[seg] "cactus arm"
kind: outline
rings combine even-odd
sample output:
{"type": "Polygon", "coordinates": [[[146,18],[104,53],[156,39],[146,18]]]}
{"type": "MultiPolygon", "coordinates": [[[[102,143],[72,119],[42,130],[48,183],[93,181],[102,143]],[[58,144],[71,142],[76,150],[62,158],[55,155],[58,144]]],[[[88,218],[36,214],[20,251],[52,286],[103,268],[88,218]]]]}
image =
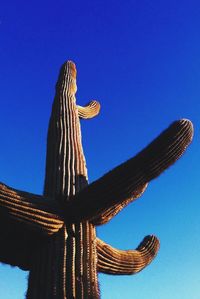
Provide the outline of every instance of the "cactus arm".
{"type": "Polygon", "coordinates": [[[4,218],[12,219],[16,222],[21,222],[31,230],[36,230],[36,232],[41,232],[47,235],[50,235],[58,231],[63,225],[63,220],[58,215],[59,209],[57,203],[53,201],[45,199],[44,197],[36,195],[26,192],[19,191],[11,188],[3,184],[0,184],[0,225],[4,225],[4,218]]]}
{"type": "Polygon", "coordinates": [[[0,258],[0,262],[6,263],[20,268],[24,270],[30,270],[30,263],[35,250],[45,242],[49,236],[57,232],[63,225],[63,221],[59,215],[60,213],[60,209],[56,201],[46,199],[42,196],[35,195],[30,193],[17,190],[9,187],[4,184],[0,183],[0,258]]]}
{"type": "Polygon", "coordinates": [[[131,197],[119,204],[116,204],[105,211],[98,216],[93,219],[92,222],[95,225],[101,225],[106,223],[112,219],[115,216],[125,207],[130,203],[137,199],[138,198],[143,194],[146,189],[148,184],[144,184],[133,193],[132,197],[131,197]]]}
{"type": "Polygon", "coordinates": [[[38,234],[35,230],[31,230],[21,222],[13,220],[12,218],[5,217],[1,215],[0,220],[0,262],[8,264],[12,266],[16,266],[24,270],[30,270],[33,255],[37,248],[43,244],[48,239],[42,234],[38,234]]]}
{"type": "Polygon", "coordinates": [[[90,102],[85,106],[84,107],[77,105],[78,110],[78,114],[80,118],[85,119],[89,119],[94,117],[98,115],[100,111],[100,103],[97,101],[93,100],[90,102]]]}
{"type": "Polygon", "coordinates": [[[159,240],[154,236],[146,236],[137,248],[136,250],[124,250],[126,251],[116,249],[105,243],[101,240],[97,238],[97,243],[98,265],[98,271],[104,273],[108,274],[121,275],[135,274],[142,270],[148,265],[149,265],[156,255],[159,249],[159,240]]]}
{"type": "Polygon", "coordinates": [[[176,160],[182,156],[193,137],[193,127],[190,121],[184,119],[175,122],[141,152],[134,157],[105,175],[76,194],[71,201],[65,203],[64,216],[67,222],[75,222],[88,219],[95,221],[94,219],[112,207],[112,205],[119,204],[131,197],[138,188],[160,175],[163,171],[173,164],[176,160]]]}

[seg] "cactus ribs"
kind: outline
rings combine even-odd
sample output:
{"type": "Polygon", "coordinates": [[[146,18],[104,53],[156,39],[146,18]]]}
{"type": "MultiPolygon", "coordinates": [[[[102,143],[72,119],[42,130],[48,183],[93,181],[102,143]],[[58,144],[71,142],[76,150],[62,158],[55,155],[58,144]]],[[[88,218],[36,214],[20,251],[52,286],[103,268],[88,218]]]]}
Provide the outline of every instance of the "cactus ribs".
{"type": "Polygon", "coordinates": [[[100,299],[97,272],[112,274],[133,274],[139,272],[150,263],[157,253],[159,246],[159,240],[154,236],[146,236],[136,249],[124,251],[113,248],[96,237],[96,226],[106,223],[128,204],[141,196],[150,181],[159,175],[182,155],[192,139],[193,129],[191,122],[183,119],[175,122],[142,151],[133,158],[119,166],[91,184],[88,184],[86,164],[81,141],[80,119],[88,119],[98,115],[101,106],[96,100],[83,107],[77,105],[75,95],[77,89],[76,84],[76,68],[74,62],[68,61],[62,66],[56,88],[56,92],[49,124],[47,144],[46,173],[44,187],[44,192],[42,196],[16,190],[0,183],[0,261],[29,271],[28,290],[26,295],[28,299],[100,299]]]}

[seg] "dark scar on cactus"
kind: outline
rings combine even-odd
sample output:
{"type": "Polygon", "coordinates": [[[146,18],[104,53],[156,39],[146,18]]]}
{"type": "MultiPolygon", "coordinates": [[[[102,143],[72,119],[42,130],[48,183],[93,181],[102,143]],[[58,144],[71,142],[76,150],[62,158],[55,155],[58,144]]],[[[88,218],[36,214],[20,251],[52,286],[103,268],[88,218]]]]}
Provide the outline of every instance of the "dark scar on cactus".
{"type": "Polygon", "coordinates": [[[135,250],[117,250],[96,237],[96,226],[104,224],[110,220],[126,206],[141,196],[144,192],[149,182],[157,177],[183,155],[193,136],[193,126],[189,120],[183,119],[173,123],[150,144],[133,158],[115,168],[93,183],[88,183],[86,164],[81,141],[80,119],[90,119],[98,115],[101,106],[97,101],[93,100],[83,107],[77,105],[75,95],[77,90],[76,81],[76,68],[74,62],[68,61],[62,66],[56,86],[56,92],[49,124],[47,143],[46,170],[43,195],[38,195],[13,189],[2,183],[0,185],[0,261],[29,271],[28,287],[26,299],[100,299],[98,279],[98,272],[117,275],[127,275],[137,273],[149,265],[156,255],[159,249],[159,240],[153,235],[146,236],[135,250]]]}

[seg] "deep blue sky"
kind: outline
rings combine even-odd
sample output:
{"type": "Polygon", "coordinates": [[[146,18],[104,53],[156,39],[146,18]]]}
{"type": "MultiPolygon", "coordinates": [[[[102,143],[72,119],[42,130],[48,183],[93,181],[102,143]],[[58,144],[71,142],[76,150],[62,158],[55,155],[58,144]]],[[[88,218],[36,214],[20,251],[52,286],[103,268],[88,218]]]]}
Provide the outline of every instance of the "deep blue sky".
{"type": "MultiPolygon", "coordinates": [[[[64,61],[70,59],[76,61],[78,73],[78,83],[77,104],[83,104],[94,98],[100,100],[102,107],[101,113],[98,118],[82,123],[83,141],[90,180],[94,180],[115,166],[131,157],[144,147],[174,120],[184,117],[193,120],[195,131],[194,141],[182,158],[159,178],[151,183],[142,198],[125,209],[108,224],[98,229],[98,234],[103,240],[116,247],[123,249],[135,248],[146,234],[156,234],[161,240],[161,249],[155,261],[147,268],[135,276],[110,276],[100,275],[101,299],[108,299],[170,299],[197,299],[200,295],[199,257],[200,247],[200,227],[199,212],[200,180],[199,175],[200,157],[200,1],[171,0],[165,1],[121,1],[117,0],[97,1],[8,1],[1,4],[0,15],[0,137],[1,141],[0,154],[0,180],[13,187],[36,193],[42,193],[44,176],[46,135],[51,106],[54,94],[54,88],[60,66],[64,61]]],[[[0,298],[9,299],[19,299],[24,297],[27,281],[27,273],[4,265],[0,265],[0,298]]]]}

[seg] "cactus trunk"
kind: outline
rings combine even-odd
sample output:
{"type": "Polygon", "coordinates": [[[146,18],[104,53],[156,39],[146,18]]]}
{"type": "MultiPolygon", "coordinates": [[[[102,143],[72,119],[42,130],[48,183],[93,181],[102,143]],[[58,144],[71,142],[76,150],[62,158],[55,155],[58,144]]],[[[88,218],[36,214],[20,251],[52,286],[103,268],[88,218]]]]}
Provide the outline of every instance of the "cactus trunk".
{"type": "MultiPolygon", "coordinates": [[[[97,269],[96,236],[95,227],[87,221],[75,223],[64,225],[58,234],[47,243],[45,249],[43,245],[36,253],[33,268],[30,272],[27,298],[32,299],[44,298],[42,299],[56,298],[63,299],[67,298],[72,299],[95,299],[99,298],[99,292],[97,280],[97,269]]],[[[73,62],[69,62],[62,67],[57,85],[56,95],[54,101],[49,125],[47,147],[47,153],[46,174],[44,190],[44,195],[62,202],[73,200],[72,197],[88,184],[86,164],[82,146],[80,124],[77,106],[75,97],[76,87],[76,70],[73,62]]]]}

